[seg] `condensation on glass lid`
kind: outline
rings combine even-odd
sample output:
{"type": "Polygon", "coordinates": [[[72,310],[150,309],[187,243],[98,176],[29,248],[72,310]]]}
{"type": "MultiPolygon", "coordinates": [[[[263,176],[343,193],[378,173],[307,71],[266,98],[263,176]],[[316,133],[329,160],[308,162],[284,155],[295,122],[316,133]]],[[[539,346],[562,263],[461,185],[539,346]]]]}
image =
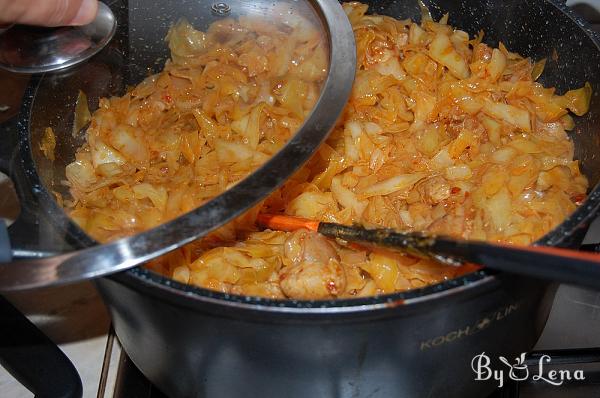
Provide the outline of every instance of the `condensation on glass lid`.
{"type": "Polygon", "coordinates": [[[162,71],[143,80],[123,96],[100,99],[99,109],[83,119],[91,121],[86,133],[86,144],[77,151],[75,160],[65,168],[70,193],[63,202],[74,220],[95,239],[104,242],[141,232],[173,219],[201,205],[234,186],[268,161],[297,133],[318,102],[327,74],[329,60],[326,39],[314,24],[299,14],[289,14],[294,7],[281,3],[274,5],[270,19],[252,15],[218,18],[203,31],[184,19],[172,26],[166,38],[171,54],[162,71]]]}

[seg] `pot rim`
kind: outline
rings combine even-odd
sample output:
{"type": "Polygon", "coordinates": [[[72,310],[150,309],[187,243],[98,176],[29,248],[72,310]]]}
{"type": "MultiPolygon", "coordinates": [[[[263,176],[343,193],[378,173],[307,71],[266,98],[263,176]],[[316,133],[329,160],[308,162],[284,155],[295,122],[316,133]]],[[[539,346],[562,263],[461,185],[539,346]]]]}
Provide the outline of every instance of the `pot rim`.
{"type": "MultiPolygon", "coordinates": [[[[144,268],[138,267],[105,277],[136,290],[142,290],[160,298],[188,305],[199,304],[209,304],[243,310],[278,313],[317,315],[339,314],[405,307],[444,299],[498,282],[500,276],[506,273],[483,269],[452,279],[419,288],[401,292],[360,298],[325,300],[304,300],[274,299],[223,293],[191,285],[181,283],[144,268]]],[[[600,181],[590,190],[586,199],[571,215],[555,228],[536,241],[533,245],[556,246],[564,246],[566,239],[588,225],[600,208],[600,181]]],[[[44,75],[33,78],[25,93],[21,110],[19,126],[21,162],[33,164],[33,158],[29,145],[22,145],[30,139],[29,127],[31,113],[37,89],[44,75]]],[[[544,0],[559,10],[575,23],[600,52],[600,41],[587,22],[576,14],[561,0],[544,0]]],[[[41,182],[37,173],[25,173],[36,197],[44,201],[50,200],[51,211],[61,210],[41,182]]],[[[94,242],[68,219],[68,231],[76,233],[79,242],[94,242]]]]}

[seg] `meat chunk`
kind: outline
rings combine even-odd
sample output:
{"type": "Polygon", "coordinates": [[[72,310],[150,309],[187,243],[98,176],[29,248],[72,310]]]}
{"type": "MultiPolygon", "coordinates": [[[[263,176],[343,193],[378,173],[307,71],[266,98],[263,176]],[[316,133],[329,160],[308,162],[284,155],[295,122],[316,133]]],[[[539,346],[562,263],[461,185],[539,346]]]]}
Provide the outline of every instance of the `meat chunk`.
{"type": "Polygon", "coordinates": [[[326,264],[332,259],[338,260],[337,252],[331,243],[323,236],[317,233],[302,229],[292,233],[285,243],[284,250],[285,257],[289,259],[295,264],[304,261],[326,264]]]}
{"type": "Polygon", "coordinates": [[[328,239],[317,233],[306,230],[300,230],[291,234],[285,242],[284,255],[290,265],[282,269],[279,274],[280,284],[283,293],[288,297],[296,299],[322,299],[333,298],[345,290],[346,283],[346,277],[344,269],[339,260],[337,252],[328,239]]]}
{"type": "Polygon", "coordinates": [[[346,278],[344,270],[341,264],[337,260],[333,259],[325,263],[306,261],[284,268],[280,273],[280,285],[282,290],[287,297],[295,299],[323,299],[334,298],[339,294],[344,291],[346,284],[346,278]]]}

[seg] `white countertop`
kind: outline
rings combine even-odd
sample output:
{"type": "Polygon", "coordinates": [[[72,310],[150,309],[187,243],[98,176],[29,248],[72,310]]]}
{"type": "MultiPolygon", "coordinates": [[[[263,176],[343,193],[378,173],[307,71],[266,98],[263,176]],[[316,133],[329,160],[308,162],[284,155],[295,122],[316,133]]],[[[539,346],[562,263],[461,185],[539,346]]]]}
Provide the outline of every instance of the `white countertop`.
{"type": "MultiPolygon", "coordinates": [[[[13,294],[6,297],[24,313],[57,344],[71,360],[79,372],[83,386],[83,397],[88,398],[97,397],[100,378],[110,322],[108,314],[95,289],[91,283],[80,284],[13,294]]],[[[30,398],[34,395],[13,378],[4,368],[0,367],[0,396],[12,398],[30,398]]],[[[114,377],[111,377],[112,383],[107,387],[107,391],[111,391],[114,387],[114,377]]],[[[113,396],[110,392],[107,396],[113,396]]]]}

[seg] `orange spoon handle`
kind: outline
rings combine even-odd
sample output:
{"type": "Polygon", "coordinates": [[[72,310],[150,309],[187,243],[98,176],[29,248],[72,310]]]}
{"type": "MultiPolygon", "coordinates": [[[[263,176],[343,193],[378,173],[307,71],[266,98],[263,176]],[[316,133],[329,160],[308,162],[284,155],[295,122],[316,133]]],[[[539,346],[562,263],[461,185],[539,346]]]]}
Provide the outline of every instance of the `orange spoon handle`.
{"type": "Polygon", "coordinates": [[[269,229],[288,232],[292,232],[302,228],[317,232],[318,230],[320,222],[292,216],[282,215],[264,214],[260,213],[257,218],[257,223],[262,226],[269,229]]]}

